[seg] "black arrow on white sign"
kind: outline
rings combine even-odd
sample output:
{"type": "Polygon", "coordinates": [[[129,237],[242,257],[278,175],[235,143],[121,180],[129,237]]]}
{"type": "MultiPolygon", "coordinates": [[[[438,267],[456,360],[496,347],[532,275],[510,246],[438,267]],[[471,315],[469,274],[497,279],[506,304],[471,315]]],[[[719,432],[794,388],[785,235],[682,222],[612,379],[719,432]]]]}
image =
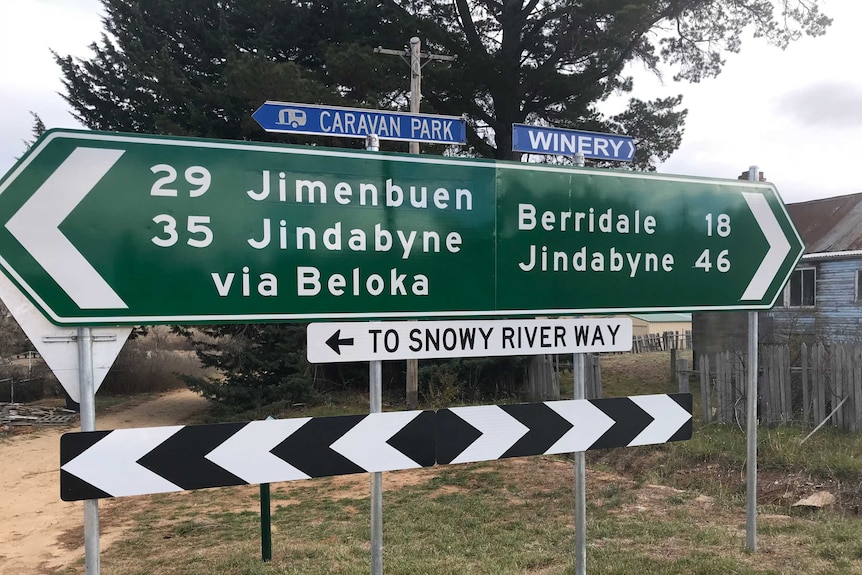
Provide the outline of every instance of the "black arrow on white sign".
{"type": "Polygon", "coordinates": [[[320,477],[365,472],[363,468],[332,449],[331,445],[363,419],[364,415],[352,416],[313,418],[294,433],[289,436],[271,450],[274,455],[287,462],[310,477],[320,477]]]}
{"type": "Polygon", "coordinates": [[[364,415],[263,421],[207,425],[162,427],[64,434],[61,438],[61,498],[67,501],[282,481],[346,474],[416,468],[435,465],[434,411],[406,411],[364,415]]]}
{"type": "Polygon", "coordinates": [[[61,498],[66,501],[284,481],[345,474],[386,471],[523,456],[574,452],[602,448],[635,446],[691,439],[691,394],[674,394],[591,400],[571,400],[529,404],[458,407],[436,411],[410,411],[314,418],[302,418],[208,425],[162,427],[64,434],[61,439],[61,498]]]}
{"type": "Polygon", "coordinates": [[[574,426],[571,422],[543,403],[536,404],[524,404],[506,405],[500,406],[505,412],[528,428],[528,432],[503,453],[503,458],[535,455],[537,453],[545,453],[574,426]],[[536,409],[531,408],[536,405],[536,409]]]}
{"type": "Polygon", "coordinates": [[[690,394],[662,394],[621,398],[561,401],[516,405],[463,407],[438,410],[436,422],[438,463],[462,463],[520,456],[576,452],[593,449],[653,444],[690,439],[692,432],[691,414],[692,402],[690,394]]]}
{"type": "Polygon", "coordinates": [[[591,445],[591,449],[597,449],[627,446],[645,429],[654,421],[653,417],[627,397],[609,398],[604,400],[599,408],[604,413],[615,423],[591,445]]]}
{"type": "Polygon", "coordinates": [[[339,328],[332,336],[326,340],[327,345],[337,354],[340,355],[341,353],[341,346],[354,346],[354,338],[348,338],[340,339],[340,330],[339,328]]]}
{"type": "Polygon", "coordinates": [[[220,486],[230,486],[247,484],[241,478],[208,459],[208,454],[244,427],[247,423],[230,423],[217,425],[185,426],[136,461],[136,463],[184,490],[199,489],[220,486]]]}

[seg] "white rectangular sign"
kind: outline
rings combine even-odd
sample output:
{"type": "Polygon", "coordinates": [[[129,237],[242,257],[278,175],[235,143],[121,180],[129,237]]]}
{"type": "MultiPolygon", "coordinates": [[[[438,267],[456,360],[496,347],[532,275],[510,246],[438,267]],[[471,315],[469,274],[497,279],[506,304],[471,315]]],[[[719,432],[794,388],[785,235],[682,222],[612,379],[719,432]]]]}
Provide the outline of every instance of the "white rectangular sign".
{"type": "Polygon", "coordinates": [[[629,318],[572,318],[564,319],[445,321],[359,322],[310,323],[307,330],[307,356],[310,363],[329,363],[363,361],[526,355],[628,351],[632,345],[632,324],[629,318]]]}

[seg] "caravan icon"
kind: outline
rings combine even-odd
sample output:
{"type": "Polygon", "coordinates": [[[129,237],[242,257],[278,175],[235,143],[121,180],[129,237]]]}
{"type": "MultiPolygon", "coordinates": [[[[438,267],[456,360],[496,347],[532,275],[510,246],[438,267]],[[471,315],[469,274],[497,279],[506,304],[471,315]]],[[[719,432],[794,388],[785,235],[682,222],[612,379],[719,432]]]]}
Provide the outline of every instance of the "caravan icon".
{"type": "Polygon", "coordinates": [[[277,125],[288,125],[294,128],[306,125],[306,115],[305,111],[291,108],[284,108],[279,111],[277,125]]]}

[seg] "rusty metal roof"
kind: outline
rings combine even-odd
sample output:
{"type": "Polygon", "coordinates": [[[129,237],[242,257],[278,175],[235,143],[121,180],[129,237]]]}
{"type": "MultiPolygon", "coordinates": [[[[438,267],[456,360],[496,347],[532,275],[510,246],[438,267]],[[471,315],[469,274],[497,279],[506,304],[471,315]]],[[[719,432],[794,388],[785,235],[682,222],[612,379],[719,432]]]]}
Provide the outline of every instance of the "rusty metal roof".
{"type": "Polygon", "coordinates": [[[862,250],[862,193],[847,195],[785,205],[806,247],[805,254],[862,250]]]}

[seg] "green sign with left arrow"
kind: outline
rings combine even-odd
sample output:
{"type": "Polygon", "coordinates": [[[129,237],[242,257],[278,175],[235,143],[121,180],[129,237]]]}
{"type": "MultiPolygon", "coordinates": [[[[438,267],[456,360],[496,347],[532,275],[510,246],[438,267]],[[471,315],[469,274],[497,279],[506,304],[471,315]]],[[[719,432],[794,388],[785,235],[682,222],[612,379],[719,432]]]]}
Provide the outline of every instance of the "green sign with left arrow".
{"type": "Polygon", "coordinates": [[[679,310],[764,309],[771,307],[804,249],[772,184],[467,159],[126,134],[55,130],[46,133],[0,183],[0,264],[12,280],[55,323],[73,325],[282,321],[287,320],[520,316],[679,310]]]}

